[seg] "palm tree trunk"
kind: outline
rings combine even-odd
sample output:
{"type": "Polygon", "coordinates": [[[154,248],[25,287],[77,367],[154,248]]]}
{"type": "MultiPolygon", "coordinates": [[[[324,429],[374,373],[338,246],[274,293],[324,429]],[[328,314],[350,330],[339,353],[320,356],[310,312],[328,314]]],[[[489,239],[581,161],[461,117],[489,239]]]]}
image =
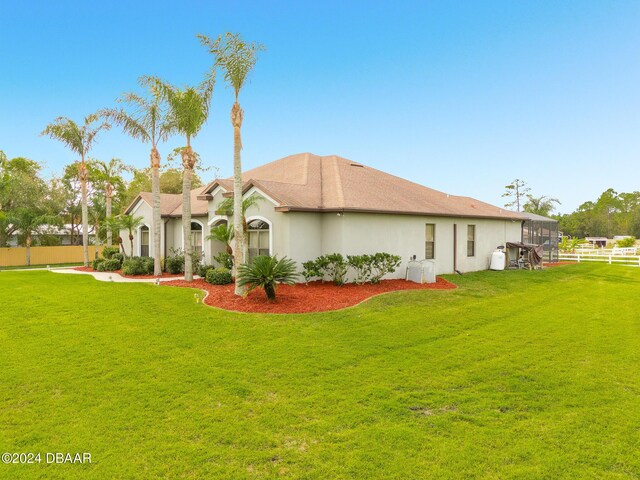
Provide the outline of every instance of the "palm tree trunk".
{"type": "Polygon", "coordinates": [[[152,189],[152,207],[153,211],[152,215],[153,219],[153,241],[154,275],[159,277],[162,273],[161,264],[161,254],[160,250],[161,238],[161,221],[160,188],[159,170],[160,164],[160,155],[155,145],[153,145],[151,153],[151,167],[152,189]]]}
{"type": "MultiPolygon", "coordinates": [[[[106,217],[110,219],[112,212],[112,198],[113,188],[110,182],[107,182],[105,187],[106,193],[106,217]]],[[[106,239],[107,247],[112,247],[112,232],[110,228],[107,228],[106,239]]]]}
{"type": "Polygon", "coordinates": [[[31,234],[27,233],[25,242],[26,250],[26,265],[29,266],[31,265],[30,249],[31,245],[31,234]]]}
{"type": "Polygon", "coordinates": [[[133,258],[134,244],[133,239],[134,241],[134,236],[131,229],[130,231],[129,229],[130,250],[130,253],[129,258],[133,258]]]}
{"type": "MultiPolygon", "coordinates": [[[[243,118],[243,112],[237,100],[232,107],[231,116],[231,120],[234,130],[234,210],[233,214],[235,247],[234,258],[234,275],[237,275],[237,268],[244,263],[245,239],[243,224],[242,205],[242,193],[243,185],[242,176],[241,153],[242,146],[241,135],[241,129],[243,118]]],[[[240,286],[236,281],[235,288],[235,294],[241,296],[245,294],[245,288],[240,286]]]]}
{"type": "Polygon", "coordinates": [[[184,169],[183,178],[183,210],[182,215],[183,237],[185,265],[185,281],[193,281],[192,249],[191,240],[191,213],[190,194],[192,178],[192,170],[194,166],[193,153],[187,138],[187,145],[182,151],[182,160],[184,169]]]}
{"type": "Polygon", "coordinates": [[[83,233],[82,231],[83,247],[83,263],[86,268],[89,264],[88,241],[88,215],[87,192],[87,170],[85,160],[83,155],[79,169],[79,175],[81,183],[81,200],[82,224],[83,233]]]}

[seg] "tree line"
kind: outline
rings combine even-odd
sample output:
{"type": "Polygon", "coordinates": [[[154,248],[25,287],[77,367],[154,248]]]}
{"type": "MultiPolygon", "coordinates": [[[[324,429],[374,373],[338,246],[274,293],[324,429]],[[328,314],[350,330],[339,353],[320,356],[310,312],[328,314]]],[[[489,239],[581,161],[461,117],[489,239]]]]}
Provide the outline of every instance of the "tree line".
{"type": "Polygon", "coordinates": [[[505,191],[502,196],[507,198],[506,207],[540,215],[558,220],[559,224],[559,230],[565,235],[578,238],[593,237],[633,236],[640,237],[640,191],[628,192],[618,192],[611,188],[607,189],[594,201],[587,201],[582,204],[573,212],[566,214],[554,213],[556,206],[561,204],[558,199],[544,195],[538,196],[531,195],[531,189],[524,180],[516,179],[505,187],[505,191]]]}

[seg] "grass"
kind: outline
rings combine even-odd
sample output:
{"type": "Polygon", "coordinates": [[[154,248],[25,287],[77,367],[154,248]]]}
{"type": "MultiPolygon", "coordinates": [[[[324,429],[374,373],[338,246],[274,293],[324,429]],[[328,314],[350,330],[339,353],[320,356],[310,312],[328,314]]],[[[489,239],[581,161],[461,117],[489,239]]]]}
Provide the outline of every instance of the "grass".
{"type": "Polygon", "coordinates": [[[0,452],[92,452],[91,465],[0,465],[0,478],[352,478],[613,479],[640,477],[640,269],[613,265],[583,264],[539,271],[480,272],[452,278],[461,288],[451,291],[407,291],[381,296],[355,308],[331,313],[275,316],[227,313],[194,303],[193,290],[138,284],[99,283],[87,276],[34,272],[6,272],[0,275],[0,372],[0,452]]]}

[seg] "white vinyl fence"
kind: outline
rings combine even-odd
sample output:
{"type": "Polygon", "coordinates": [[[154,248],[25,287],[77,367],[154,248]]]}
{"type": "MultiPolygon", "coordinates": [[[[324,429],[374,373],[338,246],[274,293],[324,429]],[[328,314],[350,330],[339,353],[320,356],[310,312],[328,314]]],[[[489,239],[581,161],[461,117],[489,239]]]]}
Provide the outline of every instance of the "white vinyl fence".
{"type": "Polygon", "coordinates": [[[560,252],[558,257],[559,261],[594,262],[605,262],[611,264],[616,263],[630,265],[636,265],[640,266],[640,256],[636,255],[614,254],[611,250],[607,251],[597,250],[599,251],[594,250],[590,251],[582,251],[575,253],[564,253],[560,252]]]}

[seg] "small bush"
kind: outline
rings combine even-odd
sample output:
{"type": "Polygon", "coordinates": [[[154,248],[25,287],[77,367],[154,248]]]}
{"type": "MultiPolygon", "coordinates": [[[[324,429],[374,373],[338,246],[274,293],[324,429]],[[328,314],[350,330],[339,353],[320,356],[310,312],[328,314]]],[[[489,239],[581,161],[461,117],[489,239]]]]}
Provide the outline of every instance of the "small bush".
{"type": "Polygon", "coordinates": [[[366,255],[347,255],[347,260],[348,264],[355,272],[354,283],[359,284],[363,284],[369,281],[371,276],[373,263],[373,257],[365,254],[366,255]]]}
{"type": "Polygon", "coordinates": [[[165,268],[167,272],[171,274],[175,274],[184,273],[184,255],[176,255],[165,258],[165,268]]]}
{"type": "Polygon", "coordinates": [[[312,261],[302,262],[303,269],[302,274],[307,284],[310,281],[315,278],[323,279],[324,273],[318,263],[316,259],[312,261]]]}
{"type": "Polygon", "coordinates": [[[345,279],[348,269],[348,264],[343,256],[339,253],[333,253],[319,258],[319,266],[332,280],[335,285],[342,285],[345,283],[345,279]]]}
{"type": "Polygon", "coordinates": [[[396,255],[382,252],[383,253],[376,253],[371,256],[371,275],[370,279],[371,283],[379,283],[382,277],[387,274],[395,272],[401,263],[401,257],[396,255]]]}
{"type": "Polygon", "coordinates": [[[124,254],[120,252],[116,252],[111,255],[110,259],[118,261],[119,265],[118,264],[118,269],[121,268],[123,262],[125,257],[124,258],[124,254]]]}
{"type": "Polygon", "coordinates": [[[215,269],[214,265],[200,264],[196,270],[196,274],[202,278],[206,278],[207,271],[215,269]]]}
{"type": "Polygon", "coordinates": [[[120,248],[118,247],[104,247],[102,252],[102,256],[106,259],[110,259],[112,258],[114,254],[119,254],[120,252],[120,248]]]}
{"type": "Polygon", "coordinates": [[[230,270],[233,268],[233,256],[226,252],[220,252],[215,257],[214,255],[213,260],[221,266],[230,270]]]}
{"type": "Polygon", "coordinates": [[[214,269],[209,269],[206,273],[205,277],[205,281],[211,284],[218,285],[224,285],[232,283],[233,279],[231,273],[229,269],[222,267],[214,269]]]}
{"type": "Polygon", "coordinates": [[[92,269],[95,271],[100,271],[99,268],[100,264],[104,262],[106,260],[102,258],[97,258],[92,261],[92,269]]]}
{"type": "Polygon", "coordinates": [[[616,244],[617,247],[624,248],[634,247],[636,242],[636,238],[633,236],[625,238],[624,238],[617,241],[616,244]]]}
{"type": "Polygon", "coordinates": [[[122,273],[126,275],[152,275],[154,266],[153,258],[147,257],[134,257],[129,259],[124,260],[122,267],[122,273]]]}
{"type": "Polygon", "coordinates": [[[102,268],[101,272],[102,271],[115,271],[120,269],[121,267],[121,263],[118,259],[110,258],[112,259],[107,259],[103,261],[100,265],[102,268]]]}

